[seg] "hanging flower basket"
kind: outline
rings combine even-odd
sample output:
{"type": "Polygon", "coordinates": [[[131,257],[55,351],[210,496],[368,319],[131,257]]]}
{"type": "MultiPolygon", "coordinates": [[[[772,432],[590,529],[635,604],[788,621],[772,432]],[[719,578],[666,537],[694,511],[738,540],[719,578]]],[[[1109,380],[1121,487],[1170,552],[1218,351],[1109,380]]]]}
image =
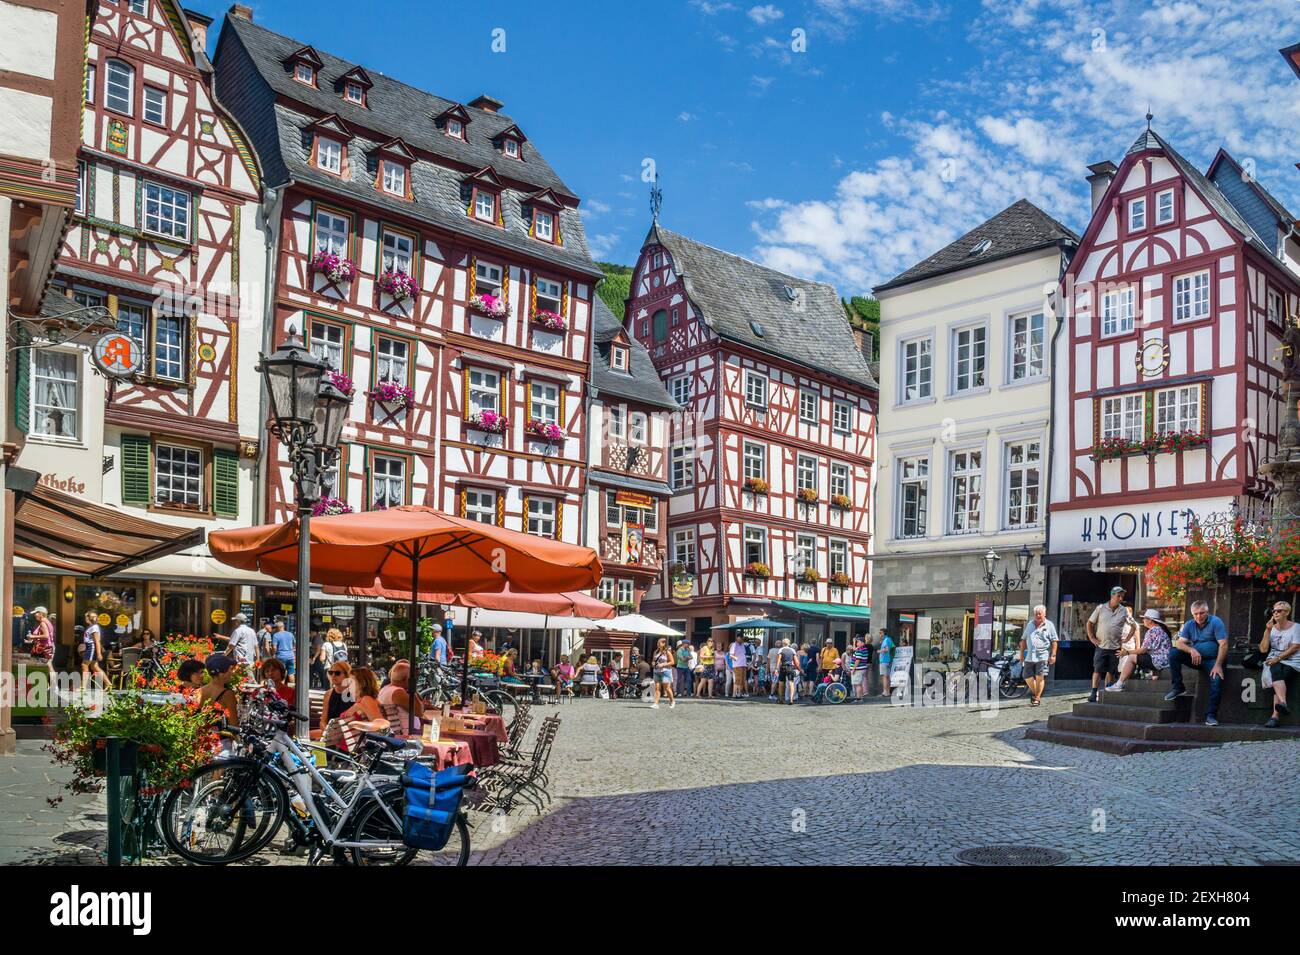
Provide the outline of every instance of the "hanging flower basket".
{"type": "Polygon", "coordinates": [[[355,267],[352,261],[332,252],[322,250],[316,253],[313,257],[310,264],[313,271],[324,276],[330,281],[336,283],[344,283],[351,282],[355,276],[355,267]]]}
{"type": "Polygon", "coordinates": [[[761,478],[756,478],[752,477],[746,479],[744,485],[744,489],[749,492],[755,494],[765,494],[769,493],[770,487],[767,481],[761,478]]]}
{"type": "Polygon", "coordinates": [[[817,502],[819,498],[816,490],[812,488],[800,488],[797,492],[796,496],[799,502],[807,504],[812,504],[817,502]]]}
{"type": "Polygon", "coordinates": [[[556,424],[533,419],[529,419],[526,424],[525,429],[528,436],[533,439],[554,442],[560,441],[563,437],[563,430],[556,424]]]}
{"type": "Polygon", "coordinates": [[[564,317],[557,313],[549,310],[540,310],[534,313],[533,319],[534,323],[546,330],[551,332],[562,333],[568,328],[564,317]]]}
{"type": "Polygon", "coordinates": [[[771,576],[771,571],[769,565],[760,561],[755,561],[748,564],[745,571],[746,575],[752,577],[766,579],[771,576]]]}
{"type": "Polygon", "coordinates": [[[797,575],[798,582],[806,584],[816,584],[821,579],[818,571],[813,568],[807,568],[797,575]]]}
{"type": "Polygon", "coordinates": [[[485,293],[474,295],[469,301],[469,308],[473,311],[490,318],[503,319],[507,316],[507,307],[504,299],[490,294],[485,293]]]}
{"type": "Polygon", "coordinates": [[[471,415],[467,422],[469,426],[491,434],[504,434],[508,428],[509,422],[506,417],[496,412],[484,411],[471,415]]]}
{"type": "Polygon", "coordinates": [[[332,371],[326,373],[325,378],[326,382],[330,384],[345,395],[350,398],[355,394],[355,386],[352,378],[344,373],[332,371]]]}
{"type": "Polygon", "coordinates": [[[387,294],[397,302],[401,302],[413,297],[417,289],[415,278],[402,270],[388,270],[379,275],[376,283],[379,290],[383,293],[387,294]]]}
{"type": "Polygon", "coordinates": [[[400,410],[411,406],[414,402],[414,393],[410,387],[403,386],[391,381],[380,381],[367,394],[368,398],[393,410],[400,410]]]}
{"type": "Polygon", "coordinates": [[[313,507],[312,514],[317,517],[322,516],[330,516],[353,513],[353,509],[345,501],[331,497],[322,497],[313,507]]]}
{"type": "Polygon", "coordinates": [[[847,586],[851,584],[851,577],[845,572],[842,571],[831,574],[830,579],[831,583],[837,586],[847,586]]]}
{"type": "Polygon", "coordinates": [[[831,506],[838,509],[850,509],[852,505],[851,499],[848,495],[840,494],[831,495],[830,502],[831,506]]]}

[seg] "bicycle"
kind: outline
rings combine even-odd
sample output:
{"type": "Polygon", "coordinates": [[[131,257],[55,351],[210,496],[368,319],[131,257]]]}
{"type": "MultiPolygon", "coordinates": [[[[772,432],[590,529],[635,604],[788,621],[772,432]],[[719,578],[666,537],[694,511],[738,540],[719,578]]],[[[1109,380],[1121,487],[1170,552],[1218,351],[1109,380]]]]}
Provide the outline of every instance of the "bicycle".
{"type": "MultiPolygon", "coordinates": [[[[455,706],[461,704],[461,690],[462,676],[460,664],[445,664],[426,658],[420,661],[417,673],[417,694],[430,708],[439,709],[446,703],[455,706]]],[[[480,702],[491,712],[501,715],[508,725],[513,721],[517,712],[517,702],[514,696],[501,687],[494,674],[471,671],[466,681],[467,698],[471,703],[480,702]]]]}
{"type": "Polygon", "coordinates": [[[470,839],[466,814],[458,808],[452,836],[441,851],[414,849],[403,841],[404,792],[396,779],[401,769],[386,761],[397,753],[412,758],[411,747],[420,748],[419,741],[404,741],[369,732],[359,735],[360,755],[340,752],[317,744],[303,744],[350,768],[320,770],[312,754],[288,733],[288,704],[264,690],[254,701],[239,733],[247,754],[214,760],[193,772],[187,786],[171,791],[162,808],[162,829],[168,848],[191,863],[220,866],[248,858],[264,849],[287,822],[293,845],[309,847],[309,864],[317,864],[327,853],[341,865],[407,865],[421,852],[435,864],[463,866],[469,861],[470,839]]]}

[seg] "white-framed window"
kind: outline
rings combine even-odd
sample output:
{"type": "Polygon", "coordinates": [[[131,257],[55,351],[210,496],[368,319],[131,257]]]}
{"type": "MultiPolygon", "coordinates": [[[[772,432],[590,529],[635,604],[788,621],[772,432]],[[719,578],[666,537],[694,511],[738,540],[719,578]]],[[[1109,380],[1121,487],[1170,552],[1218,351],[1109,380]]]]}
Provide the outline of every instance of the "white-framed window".
{"type": "Polygon", "coordinates": [[[497,516],[497,495],[495,491],[478,489],[466,489],[465,494],[465,517],[470,520],[486,524],[496,524],[497,516]]]}
{"type": "Polygon", "coordinates": [[[549,311],[558,314],[562,314],[562,287],[560,282],[539,277],[536,280],[536,307],[538,311],[549,311]]]}
{"type": "Polygon", "coordinates": [[[147,0],[129,0],[129,6],[132,13],[143,16],[147,14],[147,0]]]}
{"type": "Polygon", "coordinates": [[[409,275],[413,274],[412,266],[413,254],[413,241],[410,236],[388,230],[384,230],[382,238],[382,263],[384,271],[400,271],[409,275]]]}
{"type": "Polygon", "coordinates": [[[759,443],[746,441],[743,450],[743,477],[747,479],[766,479],[766,446],[759,443]]]}
{"type": "Polygon", "coordinates": [[[1156,434],[1177,433],[1199,433],[1201,429],[1201,386],[1197,384],[1169,389],[1165,389],[1155,392],[1155,430],[1156,434]]]}
{"type": "Polygon", "coordinates": [[[652,269],[660,269],[663,263],[662,254],[659,252],[655,252],[652,257],[652,269]]]}
{"type": "Polygon", "coordinates": [[[612,439],[626,440],[627,432],[627,416],[626,407],[622,405],[607,405],[608,436],[612,439]]]}
{"type": "Polygon", "coordinates": [[[1191,321],[1210,317],[1210,273],[1208,269],[1186,275],[1178,276],[1174,279],[1174,321],[1191,321]]]}
{"type": "Polygon", "coordinates": [[[853,427],[853,407],[850,402],[842,400],[834,400],[832,410],[832,427],[834,431],[843,434],[851,434],[853,427]]]}
{"type": "Polygon", "coordinates": [[[88,192],[87,184],[88,170],[86,162],[79,160],[77,166],[76,194],[74,211],[79,214],[84,214],[88,211],[86,207],[88,192]]]}
{"type": "Polygon", "coordinates": [[[95,64],[91,63],[87,63],[85,73],[85,91],[84,89],[85,102],[90,103],[95,103],[97,76],[97,68],[95,64]]]}
{"type": "Polygon", "coordinates": [[[817,538],[813,535],[800,534],[796,536],[795,559],[795,570],[800,571],[806,569],[816,569],[816,560],[817,538]]]}
{"type": "Polygon", "coordinates": [[[185,191],[146,181],[143,185],[144,213],[144,227],[147,232],[187,241],[190,233],[190,194],[185,191]]]}
{"type": "Polygon", "coordinates": [[[75,441],[80,438],[80,418],[79,413],[81,356],[79,352],[53,350],[46,348],[32,348],[32,363],[30,425],[31,434],[58,440],[75,441]]]}
{"type": "Polygon", "coordinates": [[[77,305],[82,308],[101,307],[106,304],[105,296],[102,293],[82,290],[74,290],[72,296],[77,305]]]}
{"type": "Polygon", "coordinates": [[[1158,226],[1173,223],[1175,216],[1174,190],[1168,189],[1156,194],[1156,210],[1155,221],[1158,226]]]}
{"type": "Polygon", "coordinates": [[[475,194],[474,207],[474,217],[483,221],[496,222],[496,204],[497,198],[493,193],[478,189],[475,194]]]}
{"type": "Polygon", "coordinates": [[[689,406],[692,400],[692,377],[688,374],[673,377],[669,383],[671,397],[677,405],[684,407],[689,406]]]}
{"type": "Polygon", "coordinates": [[[647,442],[648,432],[648,418],[644,412],[630,412],[628,419],[629,424],[628,431],[628,442],[635,445],[643,445],[647,442]]]}
{"type": "Polygon", "coordinates": [[[925,456],[898,459],[898,538],[924,538],[927,533],[929,477],[929,459],[925,456]]]}
{"type": "Polygon", "coordinates": [[[1010,316],[1010,380],[1014,382],[1028,380],[1040,377],[1046,373],[1045,318],[1042,312],[1010,316]]]}
{"type": "Polygon", "coordinates": [[[542,210],[536,210],[534,214],[534,236],[539,239],[546,241],[553,241],[554,233],[554,217],[551,212],[542,210]]]}
{"type": "Polygon", "coordinates": [[[295,65],[294,76],[297,81],[308,85],[314,85],[314,68],[308,63],[299,61],[295,65]]]}
{"type": "Polygon", "coordinates": [[[155,314],[153,321],[154,328],[152,357],[153,363],[153,373],[156,377],[182,381],[185,376],[185,319],[180,316],[155,314]]]}
{"type": "Polygon", "coordinates": [[[348,218],[323,209],[317,209],[315,213],[315,252],[330,252],[343,257],[347,256],[350,234],[350,222],[348,218]]]}
{"type": "Polygon", "coordinates": [[[143,107],[142,112],[144,120],[159,125],[166,125],[167,119],[167,92],[147,85],[143,87],[143,107]]]}
{"type": "Polygon", "coordinates": [[[612,345],[610,354],[611,362],[611,366],[615,371],[627,372],[629,368],[630,353],[627,347],[620,345],[612,345]]]}
{"type": "Polygon", "coordinates": [[[987,326],[979,325],[954,330],[952,343],[953,347],[953,392],[958,393],[983,387],[986,383],[987,349],[987,326]]]}
{"type": "Polygon", "coordinates": [[[500,412],[501,387],[501,376],[499,371],[476,368],[470,368],[469,373],[470,392],[469,397],[469,406],[471,413],[500,412]]]}
{"type": "Polygon", "coordinates": [[[901,358],[902,372],[900,376],[901,393],[899,398],[901,403],[929,399],[932,394],[932,341],[929,337],[903,342],[901,346],[901,358]]]}
{"type": "Polygon", "coordinates": [[[345,365],[345,328],[340,325],[313,319],[310,326],[309,341],[309,350],[314,356],[323,361],[332,372],[343,372],[345,365]]]}
{"type": "Polygon", "coordinates": [[[403,505],[406,501],[406,459],[402,457],[375,454],[372,459],[371,488],[373,509],[382,509],[403,505]]]}
{"type": "Polygon", "coordinates": [[[679,491],[692,488],[694,484],[694,462],[693,449],[690,445],[680,444],[672,447],[670,451],[670,478],[671,486],[674,491],[679,491]]]}
{"type": "Polygon", "coordinates": [[[348,101],[358,104],[364,103],[364,89],[360,83],[350,81],[345,84],[345,96],[348,101]]]}
{"type": "Polygon", "coordinates": [[[408,372],[409,344],[406,340],[376,336],[376,380],[394,382],[404,386],[408,381],[408,372]]]}
{"type": "Polygon", "coordinates": [[[527,516],[527,532],[541,537],[555,538],[556,504],[554,499],[530,497],[528,501],[527,516]]]}
{"type": "Polygon", "coordinates": [[[820,419],[820,397],[817,392],[807,389],[801,389],[799,397],[799,418],[801,422],[809,424],[818,424],[820,419]]]}
{"type": "Polygon", "coordinates": [[[1143,440],[1145,429],[1145,395],[1141,392],[1130,394],[1102,398],[1101,419],[1101,436],[1102,440],[1120,438],[1134,442],[1143,440]]]}
{"type": "Polygon", "coordinates": [[[203,454],[200,449],[181,445],[157,444],[154,449],[155,464],[154,469],[154,500],[156,505],[166,507],[178,507],[197,510],[203,508],[203,487],[204,469],[203,454]]]}
{"type": "Polygon", "coordinates": [[[104,102],[109,109],[128,115],[133,115],[134,87],[135,69],[126,63],[115,59],[110,59],[105,62],[106,76],[104,102]]]}
{"type": "Polygon", "coordinates": [[[144,352],[149,328],[149,307],[139,303],[119,300],[117,320],[117,328],[119,332],[126,335],[136,342],[142,352],[144,352]]]}
{"type": "Polygon", "coordinates": [[[614,604],[614,578],[608,577],[603,577],[597,586],[595,596],[599,599],[607,603],[614,604]]]}
{"type": "Polygon", "coordinates": [[[744,564],[747,566],[752,563],[768,563],[767,532],[766,528],[754,526],[745,526],[743,533],[744,564]]]}
{"type": "Polygon", "coordinates": [[[818,462],[816,457],[801,454],[797,456],[796,471],[796,490],[810,489],[816,492],[818,483],[817,479],[818,462]]]}
{"type": "Polygon", "coordinates": [[[630,605],[634,603],[634,589],[632,580],[625,578],[617,580],[617,603],[620,605],[630,605]]]}
{"type": "Polygon", "coordinates": [[[850,467],[846,464],[831,461],[829,468],[829,493],[832,497],[837,496],[850,497],[850,467]]]}
{"type": "Polygon", "coordinates": [[[949,486],[950,508],[949,532],[953,534],[975,533],[980,530],[981,512],[982,452],[978,450],[951,451],[949,458],[950,482],[949,486]]]}
{"type": "Polygon", "coordinates": [[[508,137],[503,140],[503,149],[504,155],[510,158],[519,158],[519,144],[517,140],[508,137]]]}
{"type": "Polygon", "coordinates": [[[556,383],[535,380],[530,383],[530,418],[544,423],[559,424],[559,416],[560,388],[556,383]]]}
{"type": "Polygon", "coordinates": [[[683,566],[685,573],[692,575],[696,573],[697,564],[695,532],[694,528],[684,528],[672,531],[671,538],[671,544],[672,562],[683,566]]]}
{"type": "Polygon", "coordinates": [[[395,161],[389,160],[383,160],[383,175],[382,180],[383,190],[391,194],[404,197],[406,193],[406,187],[407,171],[405,166],[395,161]]]}
{"type": "Polygon", "coordinates": [[[319,135],[317,142],[317,166],[323,170],[337,175],[341,175],[342,145],[339,141],[319,135]]]}
{"type": "Polygon", "coordinates": [[[831,538],[828,542],[828,571],[830,575],[843,574],[849,574],[849,551],[848,542],[842,539],[831,538]]]}
{"type": "Polygon", "coordinates": [[[475,294],[489,294],[498,298],[502,297],[503,277],[503,268],[498,265],[477,261],[475,265],[475,294]]]}
{"type": "Polygon", "coordinates": [[[1123,288],[1106,291],[1102,294],[1101,311],[1101,331],[1103,336],[1122,334],[1133,330],[1135,311],[1135,290],[1132,285],[1123,288]]]}
{"type": "Polygon", "coordinates": [[[1041,460],[1041,442],[1037,440],[1009,442],[1005,447],[1006,469],[1005,524],[1006,528],[1025,528],[1037,526],[1040,522],[1041,460]]]}
{"type": "Polygon", "coordinates": [[[768,379],[757,372],[746,370],[744,374],[744,392],[746,405],[753,408],[765,409],[767,405],[768,379]]]}
{"type": "Polygon", "coordinates": [[[450,118],[446,122],[445,127],[446,135],[459,139],[464,139],[464,128],[462,122],[458,119],[450,118]]]}
{"type": "Polygon", "coordinates": [[[1267,318],[1270,323],[1278,325],[1284,324],[1286,317],[1286,312],[1283,295],[1273,288],[1269,288],[1267,292],[1267,318]]]}
{"type": "Polygon", "coordinates": [[[1128,206],[1129,224],[1129,231],[1134,232],[1146,229],[1147,205],[1145,196],[1131,199],[1128,206]]]}

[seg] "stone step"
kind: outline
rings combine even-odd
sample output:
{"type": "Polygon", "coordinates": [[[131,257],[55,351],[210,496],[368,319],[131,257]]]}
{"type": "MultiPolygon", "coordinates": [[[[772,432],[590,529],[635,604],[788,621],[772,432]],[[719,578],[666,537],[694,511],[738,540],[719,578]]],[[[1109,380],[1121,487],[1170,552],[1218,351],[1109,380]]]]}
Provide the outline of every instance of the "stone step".
{"type": "Polygon", "coordinates": [[[1082,717],[1092,717],[1141,723],[1168,723],[1177,722],[1180,714],[1178,709],[1171,705],[1151,706],[1137,706],[1114,703],[1094,703],[1080,702],[1073,705],[1073,714],[1082,717]]]}
{"type": "Polygon", "coordinates": [[[1167,687],[1152,689],[1149,683],[1139,685],[1130,683],[1121,691],[1104,691],[1099,694],[1099,701],[1110,704],[1159,708],[1190,705],[1194,697],[1191,693],[1172,702],[1166,702],[1163,697],[1171,690],[1167,687]]]}
{"type": "Polygon", "coordinates": [[[1127,721],[1058,714],[1048,718],[1048,728],[1056,731],[1159,741],[1219,744],[1230,742],[1263,742],[1283,740],[1300,740],[1300,727],[1286,726],[1268,730],[1261,725],[1221,725],[1213,727],[1200,723],[1183,722],[1144,724],[1127,721]]]}
{"type": "Polygon", "coordinates": [[[1118,736],[1056,730],[1043,726],[1032,726],[1026,731],[1025,738],[1116,755],[1128,755],[1136,753],[1201,748],[1215,744],[1194,742],[1140,739],[1118,736]]]}

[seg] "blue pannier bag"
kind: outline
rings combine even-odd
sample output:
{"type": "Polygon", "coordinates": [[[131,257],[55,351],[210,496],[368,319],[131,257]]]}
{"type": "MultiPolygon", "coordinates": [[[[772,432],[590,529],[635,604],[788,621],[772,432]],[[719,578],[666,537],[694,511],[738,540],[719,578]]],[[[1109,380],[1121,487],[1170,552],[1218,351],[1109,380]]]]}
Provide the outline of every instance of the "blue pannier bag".
{"type": "Polygon", "coordinates": [[[441,850],[448,841],[459,813],[460,802],[469,779],[470,766],[457,766],[435,773],[424,763],[410,763],[402,775],[405,800],[403,824],[403,839],[407,845],[418,849],[441,850]]]}

